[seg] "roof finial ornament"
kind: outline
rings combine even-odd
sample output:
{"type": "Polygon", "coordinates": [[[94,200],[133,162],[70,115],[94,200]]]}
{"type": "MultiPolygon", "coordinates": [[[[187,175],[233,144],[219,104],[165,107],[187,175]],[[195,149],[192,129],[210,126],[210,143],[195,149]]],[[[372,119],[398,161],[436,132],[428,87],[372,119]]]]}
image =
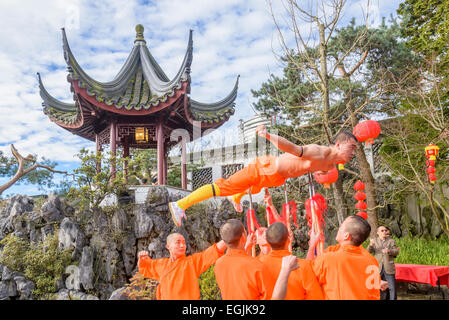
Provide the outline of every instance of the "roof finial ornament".
{"type": "Polygon", "coordinates": [[[146,43],[146,42],[143,35],[144,31],[144,29],[143,25],[139,24],[137,24],[135,30],[136,28],[136,37],[135,42],[138,41],[142,41],[146,43]]]}

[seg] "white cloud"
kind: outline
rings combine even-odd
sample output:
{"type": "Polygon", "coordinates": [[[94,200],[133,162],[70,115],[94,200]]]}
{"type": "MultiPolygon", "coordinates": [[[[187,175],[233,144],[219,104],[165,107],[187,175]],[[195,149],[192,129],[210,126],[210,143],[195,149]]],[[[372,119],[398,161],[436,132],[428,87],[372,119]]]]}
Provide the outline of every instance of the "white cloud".
{"type": "MultiPolygon", "coordinates": [[[[266,1],[254,0],[243,1],[239,0],[214,1],[206,0],[167,0],[151,2],[114,0],[89,1],[85,0],[64,1],[2,0],[0,5],[0,97],[0,149],[9,155],[9,144],[13,143],[24,154],[32,153],[63,163],[75,163],[74,155],[83,147],[94,148],[93,143],[70,133],[54,124],[43,114],[36,73],[40,72],[45,86],[51,95],[66,102],[73,102],[69,84],[66,80],[67,72],[63,56],[61,27],[65,27],[70,46],[77,60],[90,76],[100,81],[110,81],[118,72],[132,49],[136,24],[144,24],[148,48],[170,78],[176,74],[184,56],[190,29],[193,29],[194,50],[192,68],[192,98],[204,102],[214,102],[226,96],[233,88],[237,75],[241,75],[235,115],[221,128],[227,139],[235,134],[239,118],[247,118],[253,114],[250,104],[254,101],[249,89],[258,89],[271,73],[280,73],[281,68],[272,51],[280,52],[277,32],[266,1]]],[[[366,0],[352,0],[347,3],[344,24],[353,16],[360,17],[361,9],[366,0]]],[[[388,15],[398,7],[399,1],[371,0],[379,9],[380,15],[388,15]]],[[[273,1],[274,11],[280,15],[283,9],[282,1],[273,1]]],[[[302,31],[308,31],[308,25],[300,25],[302,31]]],[[[280,18],[281,27],[285,30],[284,19],[280,18]]],[[[291,36],[287,40],[291,45],[293,40],[291,36]]]]}

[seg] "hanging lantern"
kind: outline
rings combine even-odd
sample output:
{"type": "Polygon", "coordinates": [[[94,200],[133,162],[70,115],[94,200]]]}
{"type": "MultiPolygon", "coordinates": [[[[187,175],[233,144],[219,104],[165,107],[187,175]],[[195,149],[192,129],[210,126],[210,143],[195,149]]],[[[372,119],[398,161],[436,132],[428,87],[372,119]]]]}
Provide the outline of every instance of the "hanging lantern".
{"type": "Polygon", "coordinates": [[[357,208],[355,209],[362,210],[366,210],[367,208],[367,204],[365,202],[361,201],[360,201],[358,202],[357,202],[355,206],[357,208]]]}
{"type": "Polygon", "coordinates": [[[364,211],[360,211],[356,213],[356,215],[362,217],[365,221],[368,217],[368,216],[366,212],[364,211]]]}
{"type": "Polygon", "coordinates": [[[431,166],[430,165],[427,169],[427,173],[430,174],[434,174],[436,171],[435,167],[431,166]]]}
{"type": "Polygon", "coordinates": [[[360,201],[364,201],[366,198],[366,194],[364,192],[360,192],[360,191],[356,193],[354,197],[356,200],[360,201]]]}
{"type": "Polygon", "coordinates": [[[143,127],[136,127],[135,130],[135,141],[138,143],[146,143],[149,141],[148,138],[148,129],[143,127]]]}
{"type": "Polygon", "coordinates": [[[435,166],[435,160],[427,160],[426,163],[427,166],[435,166]]]}
{"type": "Polygon", "coordinates": [[[428,159],[432,160],[436,160],[436,158],[438,155],[439,151],[439,147],[433,144],[429,144],[429,145],[425,147],[426,157],[428,159]]]}
{"type": "Polygon", "coordinates": [[[338,179],[338,172],[337,168],[334,167],[334,168],[330,170],[326,173],[315,172],[314,175],[315,180],[319,183],[322,184],[323,184],[324,188],[330,188],[330,184],[335,183],[338,179]]]}
{"type": "Polygon", "coordinates": [[[436,175],[434,174],[430,174],[428,175],[429,181],[433,184],[434,184],[436,180],[436,175]]]}
{"type": "Polygon", "coordinates": [[[365,184],[360,180],[358,180],[354,185],[354,190],[359,191],[361,191],[365,189],[365,184]]]}
{"type": "Polygon", "coordinates": [[[373,120],[367,120],[359,123],[354,127],[353,132],[359,142],[365,142],[366,145],[372,145],[374,141],[374,139],[378,137],[381,131],[381,128],[378,122],[373,120]]]}

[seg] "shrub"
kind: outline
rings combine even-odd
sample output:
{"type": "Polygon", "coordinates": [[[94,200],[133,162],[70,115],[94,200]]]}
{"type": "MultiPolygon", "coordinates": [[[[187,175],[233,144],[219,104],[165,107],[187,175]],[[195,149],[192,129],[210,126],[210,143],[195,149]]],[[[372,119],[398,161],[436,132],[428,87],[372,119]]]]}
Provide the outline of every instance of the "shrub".
{"type": "Polygon", "coordinates": [[[12,270],[21,272],[29,279],[34,282],[35,286],[33,294],[36,299],[47,299],[51,297],[53,293],[57,291],[56,283],[63,275],[66,267],[71,263],[71,250],[67,250],[61,251],[58,247],[58,241],[57,232],[52,235],[48,236],[44,242],[34,244],[10,234],[1,241],[0,244],[4,246],[0,262],[12,270]]]}
{"type": "Polygon", "coordinates": [[[156,300],[156,292],[159,282],[153,279],[144,278],[141,274],[137,272],[130,280],[130,283],[125,285],[126,287],[123,293],[127,295],[129,299],[134,300],[156,300]]]}
{"type": "Polygon", "coordinates": [[[199,279],[200,295],[200,299],[203,300],[221,300],[221,294],[218,286],[216,280],[214,272],[214,266],[211,266],[208,270],[200,275],[199,279]]]}

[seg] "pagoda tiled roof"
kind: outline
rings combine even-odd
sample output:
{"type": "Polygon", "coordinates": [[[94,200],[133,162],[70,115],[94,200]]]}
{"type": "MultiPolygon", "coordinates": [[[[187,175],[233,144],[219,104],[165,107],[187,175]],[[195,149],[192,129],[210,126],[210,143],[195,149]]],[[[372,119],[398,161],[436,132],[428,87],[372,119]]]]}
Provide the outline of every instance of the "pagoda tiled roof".
{"type": "MultiPolygon", "coordinates": [[[[191,29],[185,56],[177,73],[171,80],[165,74],[150,52],[143,37],[143,27],[139,24],[136,28],[137,33],[132,50],[124,64],[112,81],[106,82],[101,82],[94,79],[85,72],[75,58],[72,52],[64,28],[62,32],[64,56],[69,74],[67,79],[71,84],[71,92],[80,91],[85,92],[86,96],[95,99],[93,105],[113,113],[136,115],[144,115],[154,112],[169,99],[173,97],[181,91],[185,94],[190,94],[190,69],[192,61],[193,43],[191,29]]],[[[191,120],[201,121],[203,123],[220,123],[227,120],[234,112],[238,86],[238,77],[236,83],[230,94],[220,101],[213,103],[202,103],[188,97],[187,111],[191,120]]],[[[82,125],[83,119],[83,113],[80,109],[80,104],[74,95],[75,103],[71,104],[63,102],[51,96],[45,88],[39,75],[40,94],[43,100],[44,112],[51,120],[66,127],[82,125]]]]}

